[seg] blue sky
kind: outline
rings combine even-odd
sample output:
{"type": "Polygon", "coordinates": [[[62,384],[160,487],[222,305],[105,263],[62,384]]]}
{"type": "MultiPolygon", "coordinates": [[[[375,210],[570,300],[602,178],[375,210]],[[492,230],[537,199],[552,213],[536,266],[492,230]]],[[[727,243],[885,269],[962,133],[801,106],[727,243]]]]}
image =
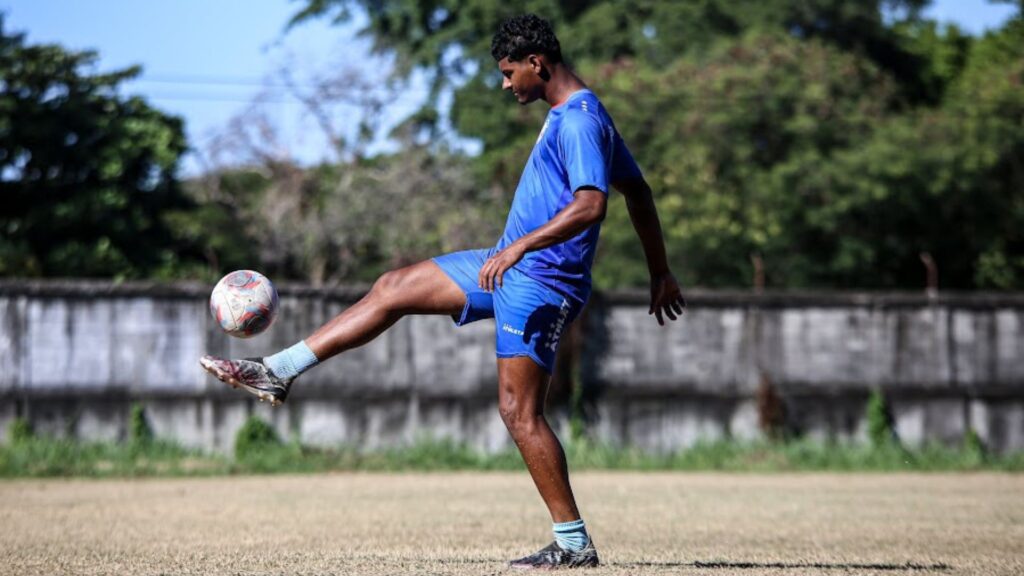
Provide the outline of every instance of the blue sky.
{"type": "MultiPolygon", "coordinates": [[[[325,20],[310,21],[285,32],[285,24],[302,4],[288,0],[99,0],[87,2],[63,0],[0,0],[0,8],[6,15],[5,29],[26,32],[31,43],[56,42],[73,49],[96,49],[100,55],[100,70],[110,70],[141,63],[145,71],[141,78],[125,87],[127,92],[144,94],[156,107],[185,118],[190,144],[198,150],[207,146],[212,136],[223,131],[230,119],[244,112],[257,94],[266,90],[266,80],[275,81],[282,66],[294,71],[301,84],[302,78],[359,65],[369,51],[367,41],[355,38],[355,26],[333,27],[325,20]]],[[[268,90],[270,102],[264,109],[269,120],[280,129],[282,143],[299,159],[308,163],[324,156],[324,138],[305,108],[279,87],[268,90]]],[[[993,4],[985,0],[936,0],[927,13],[931,18],[955,24],[976,35],[1003,23],[1016,9],[1010,4],[993,4]]],[[[423,102],[423,86],[415,83],[386,109],[385,116],[394,123],[423,102]]],[[[191,154],[185,161],[184,171],[193,173],[198,170],[197,154],[191,154]]],[[[345,110],[334,111],[343,118],[345,110]]]]}

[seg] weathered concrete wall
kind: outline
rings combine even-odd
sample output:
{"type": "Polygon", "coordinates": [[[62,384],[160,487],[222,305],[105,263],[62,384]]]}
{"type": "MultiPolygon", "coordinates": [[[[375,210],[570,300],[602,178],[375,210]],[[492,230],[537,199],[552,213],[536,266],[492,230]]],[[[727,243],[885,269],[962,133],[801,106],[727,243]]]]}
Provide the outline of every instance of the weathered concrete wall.
{"type": "MultiPolygon", "coordinates": [[[[582,370],[593,434],[607,441],[660,450],[678,449],[702,439],[753,438],[760,434],[757,391],[768,383],[781,399],[788,429],[820,438],[861,439],[865,436],[864,408],[870,390],[881,387],[890,402],[897,434],[910,445],[928,441],[957,442],[973,428],[989,446],[1001,451],[1024,449],[1024,295],[954,295],[930,299],[915,295],[694,293],[684,321],[662,328],[649,316],[643,295],[614,293],[594,298],[583,322],[582,370]]],[[[281,312],[270,332],[247,341],[225,337],[207,315],[207,286],[88,283],[6,283],[0,283],[0,426],[21,415],[44,433],[96,439],[124,438],[130,403],[143,402],[156,433],[191,446],[230,450],[237,427],[253,411],[261,414],[284,434],[314,445],[345,443],[371,448],[407,442],[423,436],[449,437],[491,451],[510,445],[497,411],[493,321],[456,329],[446,317],[407,317],[368,346],[346,353],[302,377],[286,406],[272,410],[206,376],[196,361],[205,352],[235,357],[262,355],[294,343],[355,300],[360,291],[282,287],[281,312]]]]}
{"type": "Polygon", "coordinates": [[[958,442],[972,428],[991,446],[1002,451],[1024,449],[1024,303],[1019,295],[961,295],[930,299],[908,295],[778,294],[763,296],[719,293],[696,296],[681,329],[665,330],[646,318],[647,302],[626,296],[613,296],[598,308],[601,319],[590,331],[603,337],[588,350],[593,380],[605,388],[598,407],[597,427],[604,438],[659,449],[689,444],[700,438],[751,437],[759,433],[756,393],[762,382],[770,383],[782,398],[788,429],[820,438],[863,439],[866,434],[864,414],[869,391],[880,387],[890,402],[896,430],[902,441],[914,445],[929,441],[958,442]]]}

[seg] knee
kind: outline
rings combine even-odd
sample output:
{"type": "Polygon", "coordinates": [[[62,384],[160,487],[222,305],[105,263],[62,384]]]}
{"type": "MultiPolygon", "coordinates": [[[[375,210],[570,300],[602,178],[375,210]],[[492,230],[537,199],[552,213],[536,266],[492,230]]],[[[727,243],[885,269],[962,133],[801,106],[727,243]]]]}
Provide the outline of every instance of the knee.
{"type": "Polygon", "coordinates": [[[400,270],[393,270],[384,273],[376,280],[371,289],[371,293],[378,297],[382,297],[386,299],[390,296],[400,293],[404,280],[404,276],[400,270]]]}
{"type": "Polygon", "coordinates": [[[516,400],[513,396],[504,396],[499,399],[499,413],[506,427],[514,438],[517,437],[530,435],[535,428],[539,417],[535,412],[516,400]]]}

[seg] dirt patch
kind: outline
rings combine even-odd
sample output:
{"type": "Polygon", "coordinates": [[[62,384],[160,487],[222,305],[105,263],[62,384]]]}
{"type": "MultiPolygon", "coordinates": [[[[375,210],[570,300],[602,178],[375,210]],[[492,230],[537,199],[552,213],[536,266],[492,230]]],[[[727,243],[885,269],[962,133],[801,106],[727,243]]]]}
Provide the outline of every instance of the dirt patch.
{"type": "MultiPolygon", "coordinates": [[[[504,562],[550,542],[550,520],[526,473],[358,474],[140,480],[0,481],[0,574],[506,574],[504,562]]],[[[578,499],[605,565],[586,574],[738,574],[747,576],[805,574],[1024,574],[1024,476],[1003,474],[897,475],[737,475],[662,473],[581,473],[574,477],[578,499]]]]}

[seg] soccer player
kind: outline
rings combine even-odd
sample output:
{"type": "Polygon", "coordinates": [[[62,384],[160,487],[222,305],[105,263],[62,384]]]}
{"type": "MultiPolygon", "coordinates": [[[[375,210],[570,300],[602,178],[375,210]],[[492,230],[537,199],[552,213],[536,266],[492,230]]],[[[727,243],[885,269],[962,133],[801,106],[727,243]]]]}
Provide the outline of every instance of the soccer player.
{"type": "Polygon", "coordinates": [[[452,253],[383,274],[367,295],[294,346],[262,359],[228,360],[204,356],[200,365],[220,379],[279,405],[299,375],[326,359],[370,341],[407,314],[449,314],[459,326],[485,318],[495,318],[499,411],[552,517],[555,541],[538,552],[510,562],[515,568],[596,567],[599,558],[574,500],[562,447],[543,416],[543,407],[560,338],[566,326],[575,319],[591,293],[591,267],[611,185],[623,194],[633,225],[640,238],[650,273],[650,313],[664,326],[664,317],[674,321],[686,307],[678,284],[669,269],[660,224],[649,187],[600,101],[563,61],[558,41],[549,23],[531,14],[504,20],[492,42],[492,54],[503,77],[503,85],[522,106],[541,99],[551,107],[517,187],[503,235],[495,247],[452,253]]]}

